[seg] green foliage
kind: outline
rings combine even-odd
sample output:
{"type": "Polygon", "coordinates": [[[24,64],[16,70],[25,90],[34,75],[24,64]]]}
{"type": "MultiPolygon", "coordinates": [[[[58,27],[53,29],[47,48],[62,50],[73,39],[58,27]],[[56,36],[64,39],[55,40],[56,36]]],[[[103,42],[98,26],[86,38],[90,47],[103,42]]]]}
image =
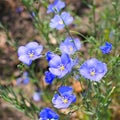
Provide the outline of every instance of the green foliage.
{"type": "MultiPolygon", "coordinates": [[[[82,24],[78,21],[82,21],[82,17],[79,16],[75,13],[73,13],[76,21],[75,21],[78,25],[73,30],[71,27],[71,31],[65,24],[65,30],[62,32],[58,32],[53,30],[49,27],[49,23],[52,15],[48,15],[42,16],[42,11],[38,11],[40,7],[44,7],[46,9],[49,3],[49,0],[20,0],[26,8],[29,13],[34,12],[35,16],[33,18],[33,23],[34,27],[45,42],[46,44],[45,48],[58,54],[61,54],[60,49],[55,47],[65,38],[66,34],[72,37],[73,35],[80,37],[82,41],[83,47],[86,47],[86,51],[84,52],[79,51],[74,57],[75,58],[78,54],[82,62],[80,64],[87,58],[95,57],[107,63],[108,68],[108,72],[104,78],[104,79],[99,82],[95,82],[87,80],[80,76],[79,81],[81,85],[82,90],[78,93],[76,93],[78,99],[76,103],[70,106],[69,111],[67,115],[65,115],[59,111],[58,111],[61,116],[61,120],[69,120],[74,112],[76,112],[78,119],[89,120],[112,120],[112,110],[108,107],[114,105],[114,101],[120,104],[118,99],[120,91],[120,46],[120,27],[119,29],[120,21],[120,0],[112,0],[112,5],[110,0],[109,1],[109,5],[106,4],[102,10],[102,12],[99,12],[99,19],[96,21],[97,6],[94,0],[90,3],[83,0],[85,4],[89,7],[90,14],[84,17],[89,17],[90,26],[89,24],[87,30],[88,34],[86,35],[80,32],[79,27],[82,24]],[[107,55],[103,55],[99,49],[99,46],[103,45],[105,41],[107,41],[113,44],[113,49],[111,53],[107,55]],[[51,41],[50,34],[54,36],[56,40],[58,40],[56,45],[51,44],[50,39],[51,41]],[[37,2],[39,4],[37,8],[33,5],[37,2]],[[82,119],[78,112],[82,112],[83,116],[82,119]]],[[[11,85],[0,85],[0,98],[7,102],[11,104],[16,108],[32,119],[36,120],[41,108],[37,107],[32,101],[26,98],[22,90],[18,94],[11,85]]],[[[17,64],[17,68],[22,72],[26,70],[29,71],[32,85],[36,85],[37,87],[42,89],[43,93],[43,100],[47,103],[46,106],[52,106],[51,101],[53,95],[53,91],[55,91],[57,86],[64,85],[71,85],[71,79],[74,80],[73,74],[69,74],[62,79],[58,79],[54,82],[53,87],[49,85],[46,90],[40,83],[40,78],[41,80],[44,73],[44,69],[39,69],[40,71],[36,73],[36,64],[34,64],[29,68],[23,64],[17,64]]],[[[7,42],[17,50],[18,44],[9,36],[8,31],[5,26],[0,23],[0,28],[6,32],[7,38],[7,42]]],[[[72,9],[70,12],[72,13],[72,9]]],[[[45,53],[44,56],[45,58],[45,53]]]]}

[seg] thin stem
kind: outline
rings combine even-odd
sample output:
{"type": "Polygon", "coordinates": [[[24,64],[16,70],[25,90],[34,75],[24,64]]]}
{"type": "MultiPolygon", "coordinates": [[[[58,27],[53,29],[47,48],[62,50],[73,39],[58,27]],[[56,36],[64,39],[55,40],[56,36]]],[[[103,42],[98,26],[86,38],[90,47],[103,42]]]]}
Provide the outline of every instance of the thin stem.
{"type": "Polygon", "coordinates": [[[92,8],[93,20],[94,33],[94,37],[96,37],[97,32],[96,27],[96,19],[95,10],[96,8],[94,0],[93,0],[92,4],[92,8]]]}
{"type": "Polygon", "coordinates": [[[76,46],[74,40],[69,30],[67,24],[66,26],[65,22],[61,16],[59,12],[58,14],[62,20],[64,25],[65,25],[65,28],[67,32],[71,38],[74,44],[76,49],[78,48],[76,46]]]}
{"type": "Polygon", "coordinates": [[[82,33],[75,31],[70,30],[70,32],[75,34],[79,35],[85,39],[87,39],[87,37],[85,37],[82,33]]]}

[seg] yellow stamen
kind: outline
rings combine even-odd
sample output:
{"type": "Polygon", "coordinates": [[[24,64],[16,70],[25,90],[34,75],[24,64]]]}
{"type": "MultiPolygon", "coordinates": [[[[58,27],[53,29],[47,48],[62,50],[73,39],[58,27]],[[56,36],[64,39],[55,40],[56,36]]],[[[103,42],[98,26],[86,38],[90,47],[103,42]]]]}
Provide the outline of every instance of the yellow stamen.
{"type": "Polygon", "coordinates": [[[32,53],[29,54],[30,58],[31,58],[35,55],[32,53]]]}
{"type": "Polygon", "coordinates": [[[61,24],[62,26],[63,22],[62,20],[58,22],[60,23],[58,24],[61,24]]]}
{"type": "Polygon", "coordinates": [[[89,73],[91,74],[89,75],[94,76],[95,74],[95,72],[93,71],[89,73]]]}
{"type": "Polygon", "coordinates": [[[68,100],[66,99],[61,100],[66,104],[67,102],[68,104],[68,100]]]}
{"type": "Polygon", "coordinates": [[[61,71],[62,69],[62,71],[66,68],[62,65],[60,68],[61,71]]]}
{"type": "Polygon", "coordinates": [[[73,47],[68,48],[71,50],[69,51],[73,51],[73,47]]]}

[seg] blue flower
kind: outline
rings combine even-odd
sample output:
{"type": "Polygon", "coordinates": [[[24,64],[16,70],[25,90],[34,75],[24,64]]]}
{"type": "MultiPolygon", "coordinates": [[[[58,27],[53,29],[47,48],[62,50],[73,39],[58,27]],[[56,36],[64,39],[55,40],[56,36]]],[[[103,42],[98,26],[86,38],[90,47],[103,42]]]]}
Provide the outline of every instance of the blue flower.
{"type": "Polygon", "coordinates": [[[107,67],[105,63],[103,63],[95,58],[91,58],[93,59],[90,59],[84,62],[81,66],[79,70],[81,75],[84,77],[93,81],[97,81],[101,80],[104,75],[105,75],[107,71],[107,67]]]}
{"type": "Polygon", "coordinates": [[[74,54],[78,49],[79,51],[81,47],[81,43],[79,39],[78,38],[74,38],[72,39],[71,37],[67,37],[64,42],[61,42],[60,47],[60,49],[62,53],[66,53],[70,55],[70,54],[74,54]]]}
{"type": "Polygon", "coordinates": [[[35,102],[39,102],[41,99],[41,94],[43,94],[39,91],[41,90],[36,90],[33,95],[32,97],[35,102]]]}
{"type": "Polygon", "coordinates": [[[22,8],[24,7],[19,6],[21,7],[17,7],[16,10],[16,12],[20,14],[21,13],[22,13],[24,9],[22,8]]]}
{"type": "Polygon", "coordinates": [[[18,78],[17,77],[16,84],[17,85],[24,83],[22,84],[28,84],[30,80],[29,75],[28,77],[28,72],[24,72],[22,76],[18,78]]]}
{"type": "Polygon", "coordinates": [[[59,15],[55,15],[53,19],[51,19],[50,26],[52,28],[57,28],[55,29],[60,30],[64,28],[65,26],[66,25],[70,25],[73,21],[73,16],[72,18],[70,14],[66,12],[62,12],[60,16],[59,15]],[[63,23],[63,21],[64,21],[64,22],[63,23]]]}
{"type": "Polygon", "coordinates": [[[33,12],[30,12],[31,17],[34,18],[35,18],[36,15],[35,12],[31,11],[33,12]]]}
{"type": "Polygon", "coordinates": [[[50,65],[49,71],[53,74],[59,78],[61,78],[65,76],[65,75],[71,71],[72,67],[71,59],[70,59],[69,55],[65,54],[62,54],[61,57],[57,55],[52,59],[49,61],[49,67],[50,65]]]}
{"type": "Polygon", "coordinates": [[[52,99],[52,103],[55,105],[53,106],[59,109],[64,109],[69,107],[72,103],[76,101],[76,97],[73,93],[73,89],[71,87],[67,86],[62,86],[58,89],[58,93],[55,94],[52,99]]]}
{"type": "Polygon", "coordinates": [[[111,52],[112,48],[112,44],[108,42],[107,43],[106,41],[104,46],[100,46],[100,50],[101,50],[103,54],[109,54],[111,52]]]}
{"type": "Polygon", "coordinates": [[[78,58],[74,59],[71,58],[71,68],[75,66],[79,63],[79,59],[78,58]]]}
{"type": "Polygon", "coordinates": [[[49,51],[46,53],[46,60],[49,62],[56,54],[53,53],[49,51]]]}
{"type": "Polygon", "coordinates": [[[41,53],[43,49],[43,46],[38,44],[37,42],[30,42],[25,46],[20,46],[18,49],[18,56],[20,61],[27,65],[30,65],[32,62],[34,60],[41,57],[42,56],[41,53]]]}
{"type": "Polygon", "coordinates": [[[54,13],[59,12],[60,12],[61,9],[65,7],[65,3],[60,0],[54,0],[54,2],[48,6],[48,7],[47,13],[56,12],[54,13]]]}
{"type": "Polygon", "coordinates": [[[49,84],[53,84],[52,83],[56,76],[51,73],[52,72],[46,71],[45,74],[45,82],[49,84]]]}
{"type": "Polygon", "coordinates": [[[43,108],[39,114],[39,120],[59,120],[59,115],[51,109],[49,108],[44,108],[44,110],[43,108]]]}
{"type": "Polygon", "coordinates": [[[114,37],[115,31],[113,30],[111,31],[110,31],[109,35],[109,39],[112,39],[114,37]]]}

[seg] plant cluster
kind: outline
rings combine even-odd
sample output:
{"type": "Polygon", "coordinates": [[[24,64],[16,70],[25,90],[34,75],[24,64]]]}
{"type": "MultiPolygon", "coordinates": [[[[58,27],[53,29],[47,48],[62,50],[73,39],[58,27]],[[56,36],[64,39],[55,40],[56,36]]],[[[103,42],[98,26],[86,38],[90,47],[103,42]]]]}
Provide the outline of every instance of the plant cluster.
{"type": "MultiPolygon", "coordinates": [[[[26,104],[26,99],[20,94],[21,98],[24,102],[19,101],[15,94],[14,90],[5,88],[4,87],[5,91],[2,91],[3,88],[0,88],[0,97],[9,102],[12,100],[12,104],[14,105],[20,110],[26,113],[30,118],[35,119],[34,117],[37,114],[39,120],[68,120],[71,118],[72,114],[76,112],[81,111],[86,114],[89,119],[94,120],[92,119],[99,120],[109,120],[109,114],[110,110],[108,109],[111,102],[111,96],[117,87],[118,86],[114,86],[112,80],[120,78],[115,76],[111,78],[117,68],[119,72],[120,64],[120,59],[117,47],[118,47],[117,43],[115,42],[120,36],[116,25],[113,26],[114,30],[115,30],[114,34],[107,39],[101,42],[97,40],[97,32],[98,32],[97,28],[97,24],[94,19],[95,6],[94,2],[92,6],[93,14],[93,24],[95,28],[93,35],[87,37],[80,33],[76,31],[70,31],[69,25],[73,24],[74,18],[70,13],[62,10],[67,5],[61,0],[55,0],[50,4],[46,1],[41,0],[37,1],[41,3],[47,10],[47,14],[52,14],[54,18],[51,18],[49,23],[42,22],[38,16],[36,11],[33,5],[34,1],[22,0],[23,3],[29,11],[32,10],[31,15],[35,23],[34,25],[43,36],[47,42],[48,48],[47,52],[44,52],[45,46],[42,45],[35,41],[31,41],[23,46],[19,46],[17,51],[18,55],[18,58],[22,63],[18,65],[21,70],[25,68],[29,71],[23,71],[23,75],[16,80],[16,85],[24,84],[28,84],[30,81],[30,76],[34,77],[33,83],[37,84],[39,83],[33,71],[28,69],[32,69],[31,67],[37,59],[45,59],[48,65],[46,70],[43,72],[44,76],[44,81],[50,86],[56,86],[55,90],[50,99],[50,103],[52,103],[51,108],[49,105],[43,108],[39,108],[32,103],[28,100],[29,105],[26,104]],[[54,32],[54,28],[57,35],[57,32],[65,31],[65,37],[61,36],[60,40],[53,50],[48,37],[49,32],[54,32]],[[86,50],[90,52],[88,59],[84,59],[84,54],[82,54],[81,50],[85,43],[88,44],[92,44],[94,47],[86,50]],[[79,81],[81,89],[77,94],[69,81],[79,81]],[[11,98],[6,96],[6,91],[16,97],[11,98]],[[67,115],[64,115],[60,110],[67,110],[67,115]],[[80,40],[76,35],[80,36],[85,40],[80,40]],[[110,39],[114,36],[116,40],[114,42],[110,39]],[[72,32],[77,35],[71,34],[72,32]],[[18,107],[22,105],[24,107],[18,107]]],[[[41,95],[45,93],[43,89],[41,94],[39,89],[37,89],[33,96],[33,100],[37,102],[41,100],[41,95]]],[[[116,10],[116,22],[120,20],[117,17],[118,13],[116,10]]],[[[112,5],[117,7],[117,1],[112,5]]],[[[22,12],[22,9],[17,9],[17,12],[22,12]]],[[[46,95],[52,94],[47,91],[46,95]]],[[[87,118],[83,118],[84,119],[88,120],[87,118]]]]}

